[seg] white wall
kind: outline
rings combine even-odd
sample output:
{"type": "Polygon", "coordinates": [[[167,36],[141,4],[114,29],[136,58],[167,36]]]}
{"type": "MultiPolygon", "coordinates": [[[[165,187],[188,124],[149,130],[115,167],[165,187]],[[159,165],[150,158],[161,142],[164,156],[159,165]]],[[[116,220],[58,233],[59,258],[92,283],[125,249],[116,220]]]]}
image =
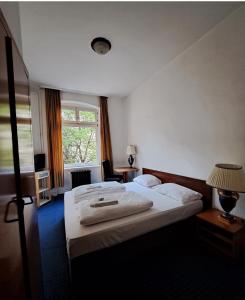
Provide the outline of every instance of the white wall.
{"type": "MultiPolygon", "coordinates": [[[[31,84],[31,102],[32,108],[33,130],[33,134],[34,154],[42,152],[46,153],[47,158],[47,139],[46,122],[45,99],[44,89],[40,88],[34,83],[31,84]]],[[[114,160],[114,165],[118,165],[122,162],[124,158],[122,149],[126,139],[122,122],[125,120],[122,115],[123,111],[123,102],[121,98],[111,97],[108,100],[108,104],[109,118],[111,130],[112,148],[114,160]]],[[[68,103],[79,103],[99,109],[99,96],[87,95],[77,93],[65,92],[61,92],[61,101],[68,103]]],[[[97,182],[101,181],[101,167],[99,162],[98,166],[85,168],[91,170],[91,182],[97,182]]],[[[75,170],[72,168],[67,168],[65,171],[65,187],[67,190],[71,188],[71,180],[70,171],[75,170]]],[[[98,160],[100,162],[100,156],[98,160]]]]}
{"type": "MultiPolygon", "coordinates": [[[[198,41],[176,58],[153,77],[146,81],[127,98],[128,132],[128,143],[136,144],[138,148],[137,160],[139,167],[146,167],[202,179],[206,179],[215,163],[221,162],[241,164],[245,167],[245,86],[244,82],[245,74],[245,7],[244,5],[212,29],[198,41]]],[[[245,198],[243,193],[233,213],[245,217],[245,198]]]]}
{"type": "Polygon", "coordinates": [[[98,96],[81,94],[77,93],[67,92],[61,92],[61,101],[64,101],[74,103],[72,102],[82,103],[98,108],[99,108],[99,98],[98,96]]]}
{"type": "Polygon", "coordinates": [[[17,2],[0,2],[0,7],[2,11],[7,22],[11,32],[14,38],[18,48],[21,53],[22,53],[22,40],[21,35],[20,20],[19,7],[19,3],[17,2]]]}

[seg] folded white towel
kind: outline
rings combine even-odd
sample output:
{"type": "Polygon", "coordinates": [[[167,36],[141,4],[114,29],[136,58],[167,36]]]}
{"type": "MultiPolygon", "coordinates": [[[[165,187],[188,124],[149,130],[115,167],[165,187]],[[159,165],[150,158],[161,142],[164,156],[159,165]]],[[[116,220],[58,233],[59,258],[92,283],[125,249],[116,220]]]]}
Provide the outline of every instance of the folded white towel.
{"type": "Polygon", "coordinates": [[[121,184],[115,181],[111,181],[109,182],[102,182],[90,184],[84,185],[79,186],[72,189],[73,192],[80,192],[94,189],[98,189],[102,187],[114,187],[121,186],[121,184]]]}
{"type": "Polygon", "coordinates": [[[74,197],[74,202],[77,203],[84,200],[88,200],[92,198],[94,199],[103,197],[107,195],[125,191],[125,186],[119,183],[115,182],[101,182],[103,183],[89,185],[83,186],[78,187],[73,189],[74,197]]]}
{"type": "Polygon", "coordinates": [[[118,199],[118,205],[112,205],[100,207],[95,208],[90,206],[92,200],[82,201],[80,205],[80,223],[83,225],[91,225],[102,222],[119,218],[142,212],[149,209],[153,206],[153,202],[143,197],[139,194],[134,192],[125,192],[121,193],[117,193],[106,198],[105,196],[105,200],[107,201],[115,199],[118,199]]]}
{"type": "Polygon", "coordinates": [[[92,190],[94,190],[102,188],[102,186],[100,185],[96,186],[90,186],[86,187],[86,189],[87,191],[92,190]]]}

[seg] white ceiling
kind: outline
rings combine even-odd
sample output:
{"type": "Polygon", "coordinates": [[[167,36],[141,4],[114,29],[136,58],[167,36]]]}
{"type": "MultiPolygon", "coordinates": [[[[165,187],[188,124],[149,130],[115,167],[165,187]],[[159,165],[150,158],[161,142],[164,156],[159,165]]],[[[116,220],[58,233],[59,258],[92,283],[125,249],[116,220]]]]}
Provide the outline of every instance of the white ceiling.
{"type": "Polygon", "coordinates": [[[160,2],[156,3],[144,2],[131,3],[73,2],[47,2],[40,3],[20,2],[20,15],[24,58],[32,80],[46,86],[100,95],[110,95],[125,96],[135,89],[141,82],[148,78],[169,62],[188,47],[240,5],[239,3],[219,2],[160,2]],[[107,37],[112,42],[112,50],[106,55],[97,55],[90,47],[91,40],[98,36],[107,37]]]}

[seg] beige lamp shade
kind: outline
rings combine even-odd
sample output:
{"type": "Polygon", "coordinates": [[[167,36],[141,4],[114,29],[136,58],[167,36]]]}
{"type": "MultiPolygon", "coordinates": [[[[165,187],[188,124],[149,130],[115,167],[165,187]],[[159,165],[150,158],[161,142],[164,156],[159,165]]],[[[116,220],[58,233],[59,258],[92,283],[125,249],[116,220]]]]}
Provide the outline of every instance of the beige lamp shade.
{"type": "Polygon", "coordinates": [[[130,155],[135,155],[136,153],[136,147],[134,145],[131,145],[127,146],[127,154],[130,155]]]}
{"type": "Polygon", "coordinates": [[[242,169],[242,166],[238,165],[228,164],[216,164],[212,172],[208,178],[206,182],[209,185],[218,189],[237,192],[245,192],[245,174],[242,169]]]}

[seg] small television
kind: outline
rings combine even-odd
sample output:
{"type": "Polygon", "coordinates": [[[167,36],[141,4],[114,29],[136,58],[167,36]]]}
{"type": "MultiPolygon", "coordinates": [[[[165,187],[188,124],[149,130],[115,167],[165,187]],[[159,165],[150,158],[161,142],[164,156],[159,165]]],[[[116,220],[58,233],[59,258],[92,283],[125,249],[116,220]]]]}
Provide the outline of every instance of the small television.
{"type": "Polygon", "coordinates": [[[34,160],[35,172],[41,171],[45,169],[45,154],[43,153],[38,154],[34,155],[34,160]]]}

